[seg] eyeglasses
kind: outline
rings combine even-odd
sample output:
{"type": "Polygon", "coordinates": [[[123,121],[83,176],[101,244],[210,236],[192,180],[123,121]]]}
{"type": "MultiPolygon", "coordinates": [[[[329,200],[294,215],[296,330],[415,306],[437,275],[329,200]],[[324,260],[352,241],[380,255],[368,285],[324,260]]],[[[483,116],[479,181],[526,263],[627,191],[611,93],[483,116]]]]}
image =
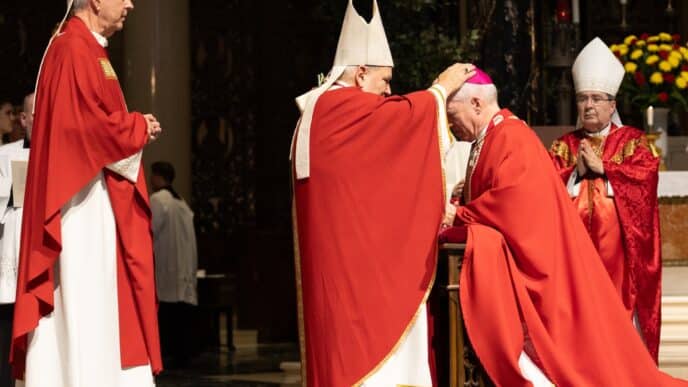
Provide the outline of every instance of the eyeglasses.
{"type": "Polygon", "coordinates": [[[608,98],[603,96],[597,95],[588,96],[586,95],[577,95],[575,100],[577,104],[581,104],[582,105],[586,104],[589,99],[591,101],[593,105],[598,105],[602,103],[604,101],[611,101],[615,99],[611,98],[608,98]]]}

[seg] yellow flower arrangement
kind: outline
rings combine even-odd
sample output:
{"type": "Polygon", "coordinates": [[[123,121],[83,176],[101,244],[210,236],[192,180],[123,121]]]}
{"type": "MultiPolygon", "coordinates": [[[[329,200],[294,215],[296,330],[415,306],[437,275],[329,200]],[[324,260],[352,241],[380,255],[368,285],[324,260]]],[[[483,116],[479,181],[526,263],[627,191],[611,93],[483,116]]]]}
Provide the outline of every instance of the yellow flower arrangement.
{"type": "Polygon", "coordinates": [[[643,109],[650,105],[668,107],[679,106],[688,110],[688,45],[681,44],[681,37],[663,32],[655,35],[643,34],[639,36],[629,35],[621,42],[610,46],[611,51],[617,56],[623,65],[626,72],[620,92],[630,97],[631,103],[643,109]]]}

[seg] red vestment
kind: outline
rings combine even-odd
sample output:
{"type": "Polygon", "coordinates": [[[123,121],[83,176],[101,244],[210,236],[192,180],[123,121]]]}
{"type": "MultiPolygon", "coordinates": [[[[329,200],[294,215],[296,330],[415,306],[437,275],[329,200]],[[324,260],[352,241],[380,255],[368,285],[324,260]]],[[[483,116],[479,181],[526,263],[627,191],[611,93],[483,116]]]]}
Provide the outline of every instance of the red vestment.
{"type": "MultiPolygon", "coordinates": [[[[649,147],[643,133],[639,130],[628,126],[618,127],[612,124],[610,131],[600,146],[605,175],[612,187],[614,195],[610,199],[602,189],[602,177],[586,176],[582,182],[580,195],[575,199],[590,234],[621,298],[630,312],[636,310],[644,339],[651,354],[657,362],[660,337],[661,315],[661,251],[657,191],[659,159],[649,147]],[[591,184],[597,188],[590,190],[591,184]]],[[[577,130],[563,136],[553,143],[550,153],[558,171],[564,181],[568,180],[575,167],[580,143],[586,137],[583,130],[577,130]]]]}
{"type": "Polygon", "coordinates": [[[146,121],[141,113],[128,113],[117,78],[109,62],[107,53],[80,19],[72,17],[48,50],[37,88],[35,116],[25,195],[11,361],[17,378],[23,378],[27,347],[27,335],[37,327],[40,318],[53,310],[54,267],[61,250],[61,208],[102,170],[105,179],[117,229],[117,269],[121,360],[123,368],[149,364],[155,374],[162,370],[157,324],[152,241],[150,226],[151,216],[142,166],[135,184],[106,169],[107,165],[135,154],[143,148],[148,138],[146,121]]]}
{"type": "Polygon", "coordinates": [[[387,98],[364,92],[357,88],[347,87],[323,93],[315,106],[310,137],[311,170],[309,179],[295,181],[295,202],[297,233],[297,266],[302,297],[306,376],[309,387],[334,387],[357,385],[376,370],[394,350],[414,321],[419,307],[426,299],[434,278],[437,248],[436,235],[444,210],[443,182],[437,124],[437,104],[432,94],[426,91],[387,98]]]}
{"type": "Polygon", "coordinates": [[[499,386],[529,386],[519,370],[518,359],[524,349],[556,386],[684,386],[688,384],[660,372],[633,326],[586,231],[546,150],[531,129],[507,110],[501,110],[502,121],[489,126],[480,155],[471,177],[471,201],[457,210],[457,225],[468,225],[467,249],[461,274],[460,300],[467,331],[476,353],[492,380],[499,386]]]}

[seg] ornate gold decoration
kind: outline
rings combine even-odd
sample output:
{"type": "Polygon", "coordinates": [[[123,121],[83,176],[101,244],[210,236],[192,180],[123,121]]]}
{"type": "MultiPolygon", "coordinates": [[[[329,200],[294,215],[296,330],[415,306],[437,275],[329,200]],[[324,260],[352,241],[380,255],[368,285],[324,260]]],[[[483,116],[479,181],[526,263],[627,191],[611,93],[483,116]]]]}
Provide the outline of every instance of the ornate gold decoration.
{"type": "Polygon", "coordinates": [[[645,146],[650,149],[654,157],[659,157],[655,154],[654,145],[648,141],[644,139],[633,139],[635,140],[628,141],[619,152],[612,157],[610,160],[618,164],[622,163],[626,158],[633,156],[637,148],[645,146]]]}
{"type": "Polygon", "coordinates": [[[99,62],[104,74],[105,78],[108,79],[113,80],[117,80],[118,78],[115,71],[110,62],[107,58],[98,58],[99,62]]]}
{"type": "Polygon", "coordinates": [[[648,146],[652,154],[656,158],[660,158],[660,162],[659,171],[666,171],[667,169],[663,159],[663,150],[656,146],[656,142],[659,138],[661,136],[661,132],[652,131],[647,133],[643,136],[646,138],[648,146]]]}
{"type": "Polygon", "coordinates": [[[550,153],[562,159],[565,163],[566,167],[570,167],[576,163],[576,158],[572,154],[568,146],[565,142],[556,139],[553,143],[550,149],[550,153]]]}
{"type": "Polygon", "coordinates": [[[602,158],[606,136],[605,137],[599,136],[592,136],[594,137],[589,137],[587,140],[591,146],[594,153],[597,157],[602,158]]]}

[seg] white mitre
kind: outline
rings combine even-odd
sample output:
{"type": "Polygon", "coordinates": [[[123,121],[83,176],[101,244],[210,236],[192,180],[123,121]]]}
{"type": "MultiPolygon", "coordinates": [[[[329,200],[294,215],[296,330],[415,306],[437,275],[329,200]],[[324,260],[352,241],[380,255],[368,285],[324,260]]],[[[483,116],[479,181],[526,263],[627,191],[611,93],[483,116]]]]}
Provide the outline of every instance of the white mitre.
{"type": "MultiPolygon", "coordinates": [[[[616,96],[625,75],[624,67],[618,59],[604,42],[598,37],[596,37],[584,47],[578,55],[572,66],[572,73],[575,91],[577,93],[594,91],[601,92],[616,96]]],[[[613,123],[618,126],[622,125],[620,118],[616,110],[611,119],[613,123]]],[[[581,122],[579,118],[577,127],[579,127],[581,122]]]]}
{"type": "Polygon", "coordinates": [[[295,157],[294,161],[297,179],[308,178],[310,173],[309,149],[310,145],[310,130],[314,108],[320,96],[326,91],[341,77],[347,66],[353,66],[364,65],[394,67],[393,60],[378,7],[377,0],[373,0],[373,9],[371,21],[367,23],[358,13],[353,6],[352,0],[349,0],[347,9],[344,18],[333,65],[324,83],[320,86],[296,98],[296,102],[302,114],[292,142],[292,152],[290,159],[295,157]]]}

